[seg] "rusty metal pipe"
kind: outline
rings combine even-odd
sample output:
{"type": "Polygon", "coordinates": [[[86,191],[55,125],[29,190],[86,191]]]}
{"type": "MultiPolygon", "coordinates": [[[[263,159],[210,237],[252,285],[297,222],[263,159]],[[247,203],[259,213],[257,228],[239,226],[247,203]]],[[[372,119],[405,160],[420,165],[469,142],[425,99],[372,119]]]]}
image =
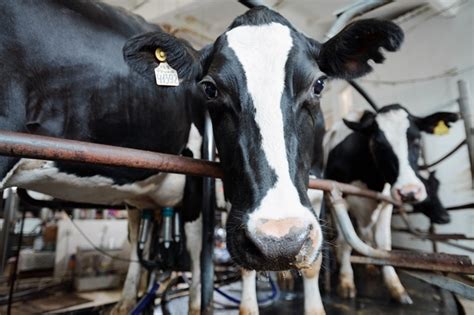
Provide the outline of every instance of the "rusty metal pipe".
{"type": "Polygon", "coordinates": [[[351,255],[351,263],[362,264],[387,265],[404,268],[437,271],[451,272],[469,274],[474,274],[474,268],[469,257],[467,256],[453,255],[441,253],[432,253],[408,251],[400,251],[392,250],[389,256],[384,258],[367,257],[351,255]]]}
{"type": "Polygon", "coordinates": [[[349,217],[346,204],[341,193],[337,189],[333,189],[330,194],[329,197],[335,218],[336,224],[338,224],[342,233],[344,238],[351,247],[358,252],[366,256],[377,258],[386,258],[390,256],[390,252],[383,250],[374,248],[368,245],[360,239],[355,231],[351,221],[349,217]]]}
{"type": "Polygon", "coordinates": [[[2,155],[26,157],[27,158],[75,162],[97,164],[111,166],[117,166],[151,170],[200,176],[204,175],[214,177],[222,177],[223,173],[218,164],[218,163],[167,154],[141,150],[117,147],[108,145],[96,144],[73,140],[69,140],[43,136],[20,133],[5,131],[0,131],[0,154],[2,155]]]}
{"type": "Polygon", "coordinates": [[[397,207],[403,207],[402,203],[401,203],[382,193],[366,189],[363,189],[353,185],[341,183],[334,181],[330,180],[314,179],[310,179],[309,183],[308,188],[313,189],[317,189],[325,191],[330,192],[335,189],[345,194],[354,195],[368,198],[386,202],[392,204],[397,207]]]}
{"type": "MultiPolygon", "coordinates": [[[[64,161],[143,169],[147,169],[165,172],[184,174],[196,176],[205,176],[217,178],[223,178],[223,172],[218,163],[214,162],[155,152],[78,141],[6,131],[0,131],[0,155],[59,161],[64,161]]],[[[329,191],[336,189],[347,194],[356,195],[388,202],[400,207],[400,203],[387,196],[377,192],[329,180],[309,179],[308,188],[329,191]]]]}
{"type": "MultiPolygon", "coordinates": [[[[0,131],[0,155],[15,156],[37,159],[55,160],[135,168],[192,175],[197,176],[222,177],[223,173],[218,163],[154,152],[96,144],[14,132],[0,131]]],[[[402,252],[398,253],[375,250],[364,244],[370,249],[361,251],[374,256],[365,258],[363,263],[386,264],[410,268],[430,270],[445,270],[453,272],[474,273],[474,268],[467,256],[446,255],[445,259],[451,260],[447,265],[443,258],[436,259],[440,254],[402,252]],[[413,261],[413,257],[419,257],[413,261]]],[[[308,188],[329,191],[337,190],[344,193],[375,199],[390,203],[400,207],[400,203],[383,194],[350,185],[327,180],[316,180],[310,179],[308,188]]],[[[358,262],[362,262],[358,257],[358,262]]]]}

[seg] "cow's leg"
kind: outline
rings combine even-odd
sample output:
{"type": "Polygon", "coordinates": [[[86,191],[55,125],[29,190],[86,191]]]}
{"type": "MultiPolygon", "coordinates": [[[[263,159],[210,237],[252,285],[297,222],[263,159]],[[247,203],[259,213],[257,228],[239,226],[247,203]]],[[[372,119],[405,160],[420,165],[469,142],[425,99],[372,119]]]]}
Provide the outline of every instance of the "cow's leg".
{"type": "Polygon", "coordinates": [[[138,292],[138,287],[140,282],[141,268],[137,255],[137,249],[138,233],[140,221],[140,211],[136,209],[128,210],[129,238],[131,245],[131,253],[129,267],[123,289],[121,299],[113,309],[110,314],[116,315],[129,314],[130,310],[135,306],[138,292]]]}
{"type": "Polygon", "coordinates": [[[303,269],[304,293],[304,309],[305,315],[325,315],[325,313],[319,289],[319,275],[321,267],[322,262],[322,258],[321,254],[314,264],[308,269],[303,269]]]}
{"type": "Polygon", "coordinates": [[[240,306],[240,310],[239,315],[258,315],[259,313],[258,305],[257,301],[256,284],[256,270],[248,270],[242,269],[242,294],[240,306]]]}
{"type": "Polygon", "coordinates": [[[336,224],[338,231],[338,237],[336,243],[336,253],[338,261],[340,266],[339,279],[338,293],[341,297],[346,298],[354,298],[356,295],[356,290],[354,281],[353,270],[351,264],[350,259],[352,248],[346,241],[340,229],[338,224],[336,224]]]}
{"type": "Polygon", "coordinates": [[[192,280],[190,288],[189,301],[189,309],[188,313],[194,315],[200,314],[201,305],[201,301],[200,264],[200,257],[202,245],[202,218],[200,215],[199,218],[194,221],[185,223],[184,227],[185,231],[186,239],[186,246],[191,258],[191,264],[192,280]]]}
{"type": "MultiPolygon", "coordinates": [[[[394,205],[388,204],[382,208],[377,222],[375,226],[375,241],[378,248],[386,250],[391,250],[391,221],[393,206],[394,205]]],[[[392,266],[383,266],[382,270],[384,281],[389,290],[392,297],[400,303],[405,304],[412,304],[412,300],[403,286],[395,270],[392,266]]]]}

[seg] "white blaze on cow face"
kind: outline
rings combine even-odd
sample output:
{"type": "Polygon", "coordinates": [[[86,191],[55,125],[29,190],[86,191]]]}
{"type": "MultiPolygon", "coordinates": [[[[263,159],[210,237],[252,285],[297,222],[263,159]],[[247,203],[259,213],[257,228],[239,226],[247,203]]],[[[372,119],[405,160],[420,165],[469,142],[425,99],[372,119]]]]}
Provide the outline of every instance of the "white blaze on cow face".
{"type": "Polygon", "coordinates": [[[399,109],[400,110],[393,110],[378,114],[376,117],[377,124],[384,134],[398,160],[399,169],[398,176],[392,187],[392,196],[397,199],[400,199],[400,192],[411,190],[415,193],[415,197],[416,201],[423,201],[427,196],[425,187],[421,181],[419,180],[409,162],[409,151],[407,137],[407,133],[410,123],[407,111],[399,109]]]}
{"type": "Polygon", "coordinates": [[[282,97],[285,87],[285,68],[289,53],[293,45],[290,29],[286,26],[278,23],[272,23],[263,25],[249,25],[236,27],[226,33],[229,47],[233,50],[244,71],[248,92],[255,108],[255,120],[261,135],[262,147],[266,160],[277,176],[274,186],[267,191],[260,204],[249,216],[247,227],[249,233],[255,233],[260,220],[277,220],[291,218],[296,218],[311,224],[318,242],[312,246],[319,249],[321,241],[321,231],[314,215],[305,207],[301,203],[297,190],[290,177],[289,164],[287,158],[287,152],[285,142],[283,116],[281,106],[282,97]]]}

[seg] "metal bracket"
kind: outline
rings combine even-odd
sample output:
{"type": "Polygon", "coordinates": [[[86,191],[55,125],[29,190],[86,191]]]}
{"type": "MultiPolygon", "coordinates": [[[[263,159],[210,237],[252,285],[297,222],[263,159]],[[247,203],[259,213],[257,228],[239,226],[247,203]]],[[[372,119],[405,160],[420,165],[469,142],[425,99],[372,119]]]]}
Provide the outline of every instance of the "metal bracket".
{"type": "MultiPolygon", "coordinates": [[[[215,179],[210,177],[203,177],[203,189],[202,212],[202,240],[201,263],[201,314],[207,315],[213,313],[214,266],[213,260],[214,242],[215,210],[215,179]]],[[[203,159],[211,161],[215,161],[215,145],[211,119],[209,113],[206,111],[205,120],[203,147],[203,159]]]]}

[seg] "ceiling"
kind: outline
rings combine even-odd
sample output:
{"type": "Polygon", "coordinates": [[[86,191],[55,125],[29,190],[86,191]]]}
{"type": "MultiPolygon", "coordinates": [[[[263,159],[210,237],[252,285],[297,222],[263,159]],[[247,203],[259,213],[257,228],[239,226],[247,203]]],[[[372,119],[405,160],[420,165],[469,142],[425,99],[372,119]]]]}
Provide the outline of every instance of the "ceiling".
{"type": "MultiPolygon", "coordinates": [[[[183,37],[198,47],[213,41],[217,36],[223,32],[236,16],[245,12],[246,8],[235,0],[106,0],[106,2],[123,7],[143,16],[148,21],[165,25],[167,29],[175,32],[178,36],[183,37]]],[[[266,0],[265,3],[282,14],[289,20],[301,31],[316,39],[322,39],[324,35],[329,29],[336,18],[335,13],[357,1],[350,0],[266,0]]],[[[459,0],[398,0],[390,3],[367,14],[363,17],[375,17],[392,19],[422,6],[441,11],[445,14],[456,14],[447,9],[459,0]]]]}

